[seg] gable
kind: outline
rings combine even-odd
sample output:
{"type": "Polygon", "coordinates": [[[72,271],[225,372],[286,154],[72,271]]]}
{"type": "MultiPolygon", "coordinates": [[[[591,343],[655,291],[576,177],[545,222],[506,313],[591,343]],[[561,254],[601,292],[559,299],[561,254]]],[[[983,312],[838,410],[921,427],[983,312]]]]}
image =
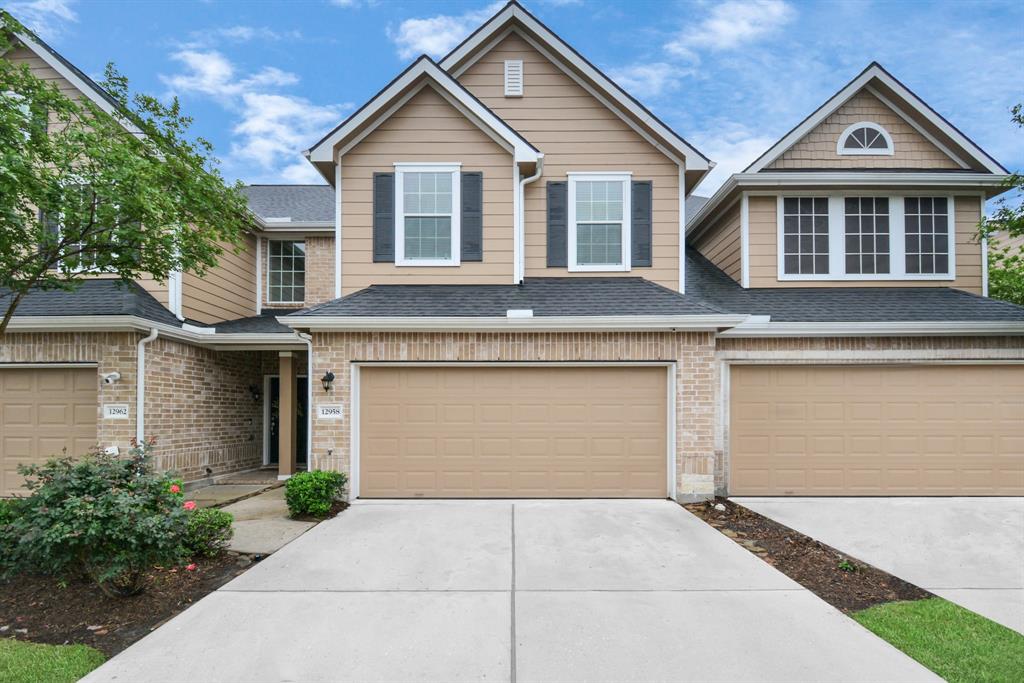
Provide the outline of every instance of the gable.
{"type": "Polygon", "coordinates": [[[866,88],[859,91],[788,149],[766,168],[771,170],[788,169],[845,169],[868,168],[931,169],[961,169],[960,165],[921,133],[899,113],[866,88]],[[859,122],[870,122],[880,126],[892,137],[894,152],[890,155],[842,155],[837,153],[837,141],[848,127],[859,122]]]}
{"type": "Polygon", "coordinates": [[[3,58],[17,65],[25,64],[37,78],[57,86],[60,91],[67,97],[77,99],[86,95],[81,90],[77,88],[66,78],[59,73],[34,52],[22,44],[3,55],[3,58]]]}

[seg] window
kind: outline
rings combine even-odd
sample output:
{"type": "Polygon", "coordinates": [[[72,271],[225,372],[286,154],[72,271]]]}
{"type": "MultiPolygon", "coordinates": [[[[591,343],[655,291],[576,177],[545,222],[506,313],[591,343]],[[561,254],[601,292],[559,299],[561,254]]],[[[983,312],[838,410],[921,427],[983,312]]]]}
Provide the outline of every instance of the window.
{"type": "Polygon", "coordinates": [[[624,173],[570,173],[569,178],[569,271],[626,271],[630,269],[630,218],[631,213],[630,176],[624,173]]]}
{"type": "Polygon", "coordinates": [[[460,177],[458,165],[396,165],[396,265],[447,266],[459,264],[459,231],[460,177]]]}
{"type": "Polygon", "coordinates": [[[304,304],[305,258],[305,243],[300,241],[276,241],[269,241],[268,294],[268,302],[276,304],[304,304]]]}
{"type": "Polygon", "coordinates": [[[850,126],[840,135],[837,145],[837,153],[841,155],[894,155],[894,145],[891,137],[885,129],[875,123],[867,122],[860,122],[850,126]]]}
{"type": "Polygon", "coordinates": [[[888,274],[890,269],[889,197],[846,197],[845,202],[845,261],[847,274],[888,274]]]}
{"type": "Polygon", "coordinates": [[[829,199],[825,197],[798,198],[788,197],[783,199],[783,229],[784,249],[783,256],[784,270],[785,274],[813,275],[829,273],[829,199]]]}
{"type": "Polygon", "coordinates": [[[904,202],[905,228],[905,265],[907,274],[945,274],[949,272],[949,252],[950,248],[948,200],[944,197],[907,197],[904,202]]]}

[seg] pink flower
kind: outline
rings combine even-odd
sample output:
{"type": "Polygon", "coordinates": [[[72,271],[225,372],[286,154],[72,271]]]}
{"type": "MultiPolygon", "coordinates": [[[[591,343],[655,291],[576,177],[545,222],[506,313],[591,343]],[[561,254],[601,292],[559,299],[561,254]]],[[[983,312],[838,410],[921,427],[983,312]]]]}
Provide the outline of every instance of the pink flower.
{"type": "Polygon", "coordinates": [[[172,484],[170,487],[170,492],[175,494],[180,493],[181,489],[177,484],[172,484]]]}
{"type": "Polygon", "coordinates": [[[195,571],[197,568],[197,564],[193,563],[191,563],[185,567],[186,570],[192,572],[190,571],[195,571]]]}
{"type": "Polygon", "coordinates": [[[195,502],[193,501],[186,501],[183,505],[184,509],[190,511],[194,510],[197,506],[195,502]]]}

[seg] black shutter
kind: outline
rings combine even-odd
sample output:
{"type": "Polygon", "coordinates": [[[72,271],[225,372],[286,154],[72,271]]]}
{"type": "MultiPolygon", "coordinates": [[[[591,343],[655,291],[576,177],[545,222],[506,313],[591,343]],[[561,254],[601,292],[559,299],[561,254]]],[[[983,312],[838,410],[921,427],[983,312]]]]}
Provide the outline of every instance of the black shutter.
{"type": "Polygon", "coordinates": [[[652,181],[633,181],[631,191],[631,267],[652,267],[652,181]]]}
{"type": "Polygon", "coordinates": [[[373,173],[373,262],[395,262],[395,180],[394,173],[373,173]]]}
{"type": "Polygon", "coordinates": [[[461,261],[482,261],[482,219],[483,199],[482,172],[462,172],[461,177],[461,261]]]}
{"type": "Polygon", "coordinates": [[[567,267],[568,238],[568,185],[566,181],[548,181],[546,185],[547,203],[547,267],[567,267]]]}

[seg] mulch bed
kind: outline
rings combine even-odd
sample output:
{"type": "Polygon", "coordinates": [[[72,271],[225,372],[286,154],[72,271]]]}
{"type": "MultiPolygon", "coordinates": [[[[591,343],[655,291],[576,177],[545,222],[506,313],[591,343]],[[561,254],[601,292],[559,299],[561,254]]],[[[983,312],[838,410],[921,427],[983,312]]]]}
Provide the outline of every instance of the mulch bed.
{"type": "Polygon", "coordinates": [[[0,636],[47,644],[79,643],[91,646],[110,656],[121,651],[196,601],[245,571],[253,562],[248,556],[224,552],[220,557],[196,561],[197,569],[191,572],[181,567],[153,569],[149,587],[140,595],[127,598],[107,597],[93,584],[83,579],[71,580],[65,587],[55,578],[47,576],[19,576],[9,581],[0,581],[0,636]]]}
{"type": "Polygon", "coordinates": [[[833,606],[845,612],[853,612],[883,603],[901,600],[917,600],[933,597],[931,593],[876,568],[746,508],[724,499],[683,505],[691,512],[833,606]],[[715,510],[716,504],[725,505],[725,511],[715,510]]]}
{"type": "Polygon", "coordinates": [[[333,502],[330,510],[326,516],[319,517],[308,515],[295,516],[290,518],[298,521],[317,522],[325,521],[326,519],[330,519],[336,516],[349,507],[349,503],[343,501],[337,500],[333,502]]]}

